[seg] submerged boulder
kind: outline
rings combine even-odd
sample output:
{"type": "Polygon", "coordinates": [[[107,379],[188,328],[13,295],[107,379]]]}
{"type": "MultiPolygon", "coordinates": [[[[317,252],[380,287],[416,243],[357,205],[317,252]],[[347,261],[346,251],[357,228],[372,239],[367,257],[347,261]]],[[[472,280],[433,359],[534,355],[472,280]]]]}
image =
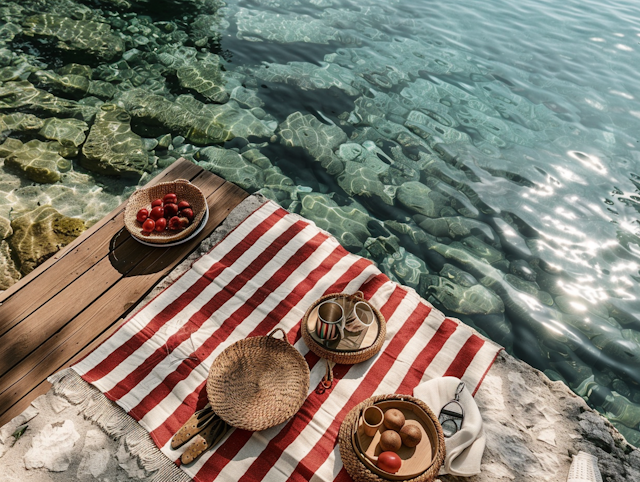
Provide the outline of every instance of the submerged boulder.
{"type": "Polygon", "coordinates": [[[337,238],[341,245],[350,250],[355,251],[362,249],[364,242],[371,236],[366,224],[371,220],[365,210],[354,202],[349,206],[341,207],[327,195],[314,192],[312,193],[300,193],[301,203],[301,215],[312,220],[319,227],[327,231],[337,238]]]}
{"type": "Polygon", "coordinates": [[[51,206],[41,206],[34,210],[26,213],[12,220],[11,224],[14,234],[8,239],[13,254],[19,262],[19,267],[22,274],[27,274],[62,248],[70,243],[86,229],[85,223],[81,219],[65,217],[51,206]]]}
{"type": "Polygon", "coordinates": [[[15,169],[23,173],[30,179],[36,182],[43,183],[53,183],[58,182],[61,178],[61,172],[68,171],[71,167],[71,162],[60,155],[64,148],[59,142],[42,142],[35,139],[23,144],[22,142],[16,139],[9,138],[0,147],[0,157],[4,158],[5,166],[15,169]]]}
{"type": "Polygon", "coordinates": [[[106,23],[83,20],[75,20],[62,16],[47,13],[30,16],[23,21],[24,34],[32,36],[52,37],[58,40],[57,47],[63,50],[75,50],[84,51],[105,60],[111,60],[120,56],[124,50],[124,44],[121,38],[113,34],[110,26],[106,23]]]}
{"type": "Polygon", "coordinates": [[[305,115],[299,112],[294,112],[279,126],[276,132],[281,137],[281,143],[287,146],[297,146],[302,147],[324,167],[330,175],[336,175],[343,171],[344,165],[340,158],[334,154],[334,150],[348,139],[346,135],[339,126],[323,124],[311,114],[305,115]]]}
{"type": "Polygon", "coordinates": [[[198,152],[196,157],[200,160],[199,165],[203,168],[220,176],[226,180],[236,184],[246,190],[253,191],[260,189],[264,183],[264,176],[262,170],[251,163],[238,153],[234,151],[221,148],[211,147],[206,147],[198,152]]]}
{"type": "Polygon", "coordinates": [[[17,282],[21,278],[21,274],[17,269],[11,255],[9,244],[3,239],[0,243],[0,290],[5,290],[17,282]]]}
{"type": "Polygon", "coordinates": [[[86,131],[90,128],[85,122],[77,119],[69,119],[49,118],[44,121],[42,129],[40,129],[39,134],[48,139],[57,141],[64,146],[72,146],[77,148],[83,144],[86,138],[86,131]]]}
{"type": "Polygon", "coordinates": [[[103,174],[139,178],[149,167],[149,158],[141,137],[131,131],[130,117],[125,111],[113,104],[104,104],[91,129],[82,150],[84,156],[81,160],[82,166],[89,170],[103,174]]]}

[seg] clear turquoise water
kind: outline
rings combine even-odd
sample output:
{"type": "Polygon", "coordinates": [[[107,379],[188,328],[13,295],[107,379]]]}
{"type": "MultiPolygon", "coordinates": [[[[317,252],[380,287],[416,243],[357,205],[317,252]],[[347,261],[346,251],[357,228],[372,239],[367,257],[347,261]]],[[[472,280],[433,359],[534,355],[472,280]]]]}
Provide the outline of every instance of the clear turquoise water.
{"type": "MultiPolygon", "coordinates": [[[[48,202],[65,214],[93,222],[181,154],[253,192],[259,191],[332,232],[350,250],[374,260],[389,276],[414,288],[442,310],[472,325],[554,379],[562,380],[610,419],[633,444],[640,443],[640,310],[639,143],[640,112],[637,67],[640,63],[640,8],[632,2],[468,2],[303,0],[230,1],[226,4],[193,0],[153,2],[11,2],[0,0],[3,20],[0,51],[0,113],[33,112],[40,118],[69,116],[17,103],[6,89],[22,78],[57,96],[93,106],[114,102],[130,115],[133,132],[144,138],[150,161],[140,179],[119,180],[87,170],[81,154],[70,157],[74,166],[54,185],[34,183],[19,172],[5,168],[0,175],[0,216],[10,218],[48,202]],[[232,135],[203,141],[169,120],[155,118],[129,97],[137,89],[179,104],[178,95],[192,95],[199,102],[229,107],[219,121],[232,135]],[[124,47],[112,57],[77,44],[65,47],[56,42],[65,35],[29,28],[29,16],[44,12],[107,24],[124,47]],[[53,72],[71,62],[92,66],[91,81],[109,82],[116,90],[111,98],[66,92],[52,84],[38,83],[36,70],[53,72]],[[214,95],[184,73],[195,68],[197,78],[225,86],[226,94],[214,95]],[[168,133],[172,144],[162,144],[168,133]]],[[[31,131],[7,131],[4,135],[25,141],[43,136],[31,131]]]]}

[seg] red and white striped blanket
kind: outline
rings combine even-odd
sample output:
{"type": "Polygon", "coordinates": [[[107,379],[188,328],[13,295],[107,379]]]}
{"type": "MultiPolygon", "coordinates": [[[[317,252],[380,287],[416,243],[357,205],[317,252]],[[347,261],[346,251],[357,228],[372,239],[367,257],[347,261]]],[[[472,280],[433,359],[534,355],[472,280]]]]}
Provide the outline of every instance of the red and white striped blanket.
{"type": "Polygon", "coordinates": [[[437,376],[458,376],[474,394],[501,348],[458,321],[447,318],[411,290],[389,280],[371,261],[347,252],[330,234],[269,202],[260,207],[176,281],[130,318],[112,337],[72,368],[125,410],[147,430],[158,447],[169,459],[177,461],[184,447],[174,451],[169,446],[171,438],[195,410],[206,404],[205,384],[211,362],[229,345],[244,337],[266,335],[275,327],[282,327],[295,347],[303,354],[311,370],[310,392],[300,411],[288,422],[258,433],[236,430],[184,471],[197,481],[316,480],[349,480],[340,459],[337,443],[339,425],[352,407],[372,395],[390,393],[412,394],[415,385],[437,376]],[[314,391],[325,374],[325,364],[307,348],[300,336],[300,322],[309,304],[326,293],[360,291],[381,311],[387,321],[387,335],[381,352],[365,363],[335,366],[333,388],[320,395],[314,391]]]}

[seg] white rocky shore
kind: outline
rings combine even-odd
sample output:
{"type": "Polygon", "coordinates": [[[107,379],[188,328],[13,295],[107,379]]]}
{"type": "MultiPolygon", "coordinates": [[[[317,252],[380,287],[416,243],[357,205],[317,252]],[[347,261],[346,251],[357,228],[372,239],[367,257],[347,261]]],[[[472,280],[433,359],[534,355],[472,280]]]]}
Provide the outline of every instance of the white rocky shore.
{"type": "MultiPolygon", "coordinates": [[[[483,417],[487,440],[481,474],[467,478],[443,476],[438,479],[444,482],[556,481],[564,482],[567,478],[572,456],[581,451],[596,455],[604,482],[640,482],[640,450],[628,445],[612,425],[560,382],[553,382],[540,372],[502,352],[490,370],[475,397],[483,417]]],[[[32,403],[27,410],[0,429],[0,481],[47,481],[58,482],[98,480],[104,482],[136,481],[153,480],[153,473],[146,471],[134,453],[136,447],[129,447],[123,439],[117,440],[106,435],[99,426],[84,417],[78,406],[55,394],[53,389],[32,403]],[[14,442],[12,435],[16,429],[25,424],[29,426],[22,436],[14,442]]],[[[152,291],[147,298],[152,297],[188,268],[193,260],[206,251],[259,205],[265,199],[252,195],[232,212],[223,225],[201,244],[197,252],[179,266],[152,291]]]]}

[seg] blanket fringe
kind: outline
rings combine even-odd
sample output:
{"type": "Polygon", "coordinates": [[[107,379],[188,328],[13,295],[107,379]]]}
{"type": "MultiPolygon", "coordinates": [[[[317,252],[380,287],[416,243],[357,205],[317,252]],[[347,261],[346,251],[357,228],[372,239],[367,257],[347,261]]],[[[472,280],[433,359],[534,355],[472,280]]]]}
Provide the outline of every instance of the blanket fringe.
{"type": "Polygon", "coordinates": [[[73,369],[69,368],[50,376],[48,380],[53,386],[54,393],[65,398],[71,403],[78,406],[85,417],[95,422],[109,435],[118,439],[123,437],[126,446],[132,455],[137,456],[145,471],[155,474],[150,482],[192,482],[191,478],[160,451],[145,429],[141,426],[120,407],[111,401],[97,389],[83,380],[73,369]]]}

